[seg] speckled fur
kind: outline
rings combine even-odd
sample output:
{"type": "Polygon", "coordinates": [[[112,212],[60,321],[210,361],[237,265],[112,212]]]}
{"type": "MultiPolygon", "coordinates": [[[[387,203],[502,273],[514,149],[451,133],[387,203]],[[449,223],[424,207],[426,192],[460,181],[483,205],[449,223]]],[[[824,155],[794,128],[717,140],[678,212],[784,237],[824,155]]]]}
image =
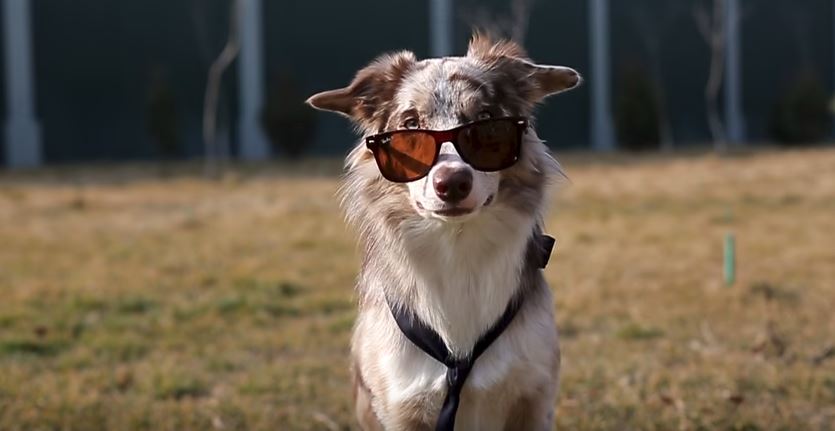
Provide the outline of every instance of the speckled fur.
{"type": "MultiPolygon", "coordinates": [[[[422,198],[418,186],[391,183],[382,178],[370,152],[360,142],[350,154],[340,195],[349,223],[358,230],[362,251],[362,267],[357,285],[359,312],[352,339],[352,367],[358,421],[364,430],[432,430],[445,392],[445,368],[410,343],[401,333],[391,315],[386,298],[399,307],[407,307],[436,330],[452,352],[459,357],[468,355],[479,336],[497,320],[514,294],[524,289],[526,299],[518,315],[476,364],[464,388],[457,423],[457,430],[551,430],[560,359],[552,296],[537,265],[537,249],[531,237],[540,232],[546,186],[562,177],[561,169],[531,127],[524,136],[521,161],[499,173],[484,174],[485,187],[496,196],[463,222],[433,218],[415,208],[415,200],[422,198]]],[[[494,116],[531,116],[535,105],[547,96],[578,86],[580,78],[572,69],[533,65],[518,45],[475,35],[466,56],[418,61],[412,53],[402,52],[382,56],[360,72],[348,87],[315,95],[308,102],[317,108],[339,112],[351,118],[364,135],[400,128],[404,118],[418,118],[421,128],[447,129],[472,120],[485,110],[494,116]]]]}

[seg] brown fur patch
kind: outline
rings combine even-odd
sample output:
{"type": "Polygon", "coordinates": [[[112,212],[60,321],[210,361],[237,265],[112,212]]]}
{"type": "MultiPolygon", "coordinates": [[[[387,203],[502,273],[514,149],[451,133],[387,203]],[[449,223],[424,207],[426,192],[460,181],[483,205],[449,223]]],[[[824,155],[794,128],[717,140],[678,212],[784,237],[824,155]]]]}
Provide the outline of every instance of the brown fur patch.
{"type": "Polygon", "coordinates": [[[402,51],[391,54],[385,54],[379,57],[366,67],[359,71],[349,86],[344,88],[320,93],[308,99],[308,103],[316,108],[338,112],[349,116],[356,122],[363,127],[370,130],[382,130],[387,121],[394,95],[401,81],[417,63],[416,57],[410,51],[402,51]]]}
{"type": "Polygon", "coordinates": [[[352,113],[353,117],[360,122],[364,123],[367,128],[381,131],[387,122],[392,108],[392,101],[400,82],[416,63],[416,59],[413,53],[405,51],[399,53],[381,56],[366,68],[358,72],[357,76],[349,87],[356,100],[352,113]]]}
{"type": "Polygon", "coordinates": [[[523,61],[528,61],[527,54],[523,48],[515,42],[507,40],[496,40],[484,33],[479,32],[473,35],[468,48],[468,57],[475,59],[487,69],[492,77],[493,85],[493,96],[490,102],[493,106],[499,106],[510,115],[530,116],[533,106],[535,92],[534,84],[525,78],[529,76],[525,70],[523,61]]]}
{"type": "Polygon", "coordinates": [[[454,82],[458,81],[467,84],[471,90],[476,91],[480,91],[486,87],[487,83],[473,76],[466,74],[462,72],[455,72],[450,74],[448,78],[449,82],[454,82]]]}
{"type": "Polygon", "coordinates": [[[468,56],[492,61],[504,57],[508,57],[522,59],[527,59],[527,53],[520,45],[515,42],[508,40],[497,40],[486,33],[482,32],[476,32],[471,39],[468,48],[468,56]]]}
{"type": "Polygon", "coordinates": [[[476,33],[471,40],[468,52],[468,57],[477,59],[484,64],[487,68],[497,72],[496,100],[500,103],[509,103],[523,109],[518,115],[529,115],[534,105],[549,95],[575,87],[581,82],[579,75],[570,69],[541,66],[533,64],[522,47],[512,41],[504,40],[495,40],[482,33],[476,33]]]}
{"type": "MultiPolygon", "coordinates": [[[[520,163],[504,171],[503,170],[499,186],[499,201],[507,203],[508,206],[526,214],[533,214],[542,204],[544,190],[547,180],[546,176],[543,172],[523,167],[520,163]]],[[[523,151],[529,149],[523,147],[523,151]]]]}

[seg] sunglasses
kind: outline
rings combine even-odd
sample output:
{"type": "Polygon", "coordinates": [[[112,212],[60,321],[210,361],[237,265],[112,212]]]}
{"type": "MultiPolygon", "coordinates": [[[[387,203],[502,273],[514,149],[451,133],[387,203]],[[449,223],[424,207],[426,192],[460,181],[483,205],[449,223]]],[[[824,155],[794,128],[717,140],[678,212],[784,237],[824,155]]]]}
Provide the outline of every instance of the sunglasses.
{"type": "Polygon", "coordinates": [[[472,122],[450,130],[440,131],[414,129],[393,131],[371,136],[366,138],[366,146],[372,151],[382,176],[392,182],[403,183],[415,181],[425,177],[437,161],[442,144],[450,141],[463,160],[475,169],[484,172],[494,172],[509,168],[520,158],[522,137],[528,126],[527,119],[520,117],[506,117],[472,122]]]}

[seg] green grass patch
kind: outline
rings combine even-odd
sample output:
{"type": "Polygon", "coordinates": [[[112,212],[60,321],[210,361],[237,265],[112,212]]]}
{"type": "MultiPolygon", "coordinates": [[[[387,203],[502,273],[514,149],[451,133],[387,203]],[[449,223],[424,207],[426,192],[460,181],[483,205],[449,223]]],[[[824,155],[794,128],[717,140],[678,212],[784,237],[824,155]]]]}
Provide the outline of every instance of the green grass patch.
{"type": "Polygon", "coordinates": [[[337,317],[328,323],[327,328],[330,333],[335,335],[342,334],[348,334],[351,330],[353,326],[356,319],[355,313],[346,313],[345,315],[337,317]]]}
{"type": "Polygon", "coordinates": [[[258,307],[259,310],[263,310],[269,315],[274,318],[289,317],[298,317],[302,315],[302,311],[299,307],[291,305],[278,303],[270,303],[266,304],[263,304],[258,307]]]}
{"type": "Polygon", "coordinates": [[[2,313],[0,316],[0,329],[8,328],[12,327],[23,317],[16,313],[2,313]]]}
{"type": "MultiPolygon", "coordinates": [[[[338,186],[334,179],[286,174],[289,164],[229,169],[242,177],[235,183],[202,180],[198,163],[191,170],[160,178],[145,166],[73,168],[65,172],[11,173],[0,179],[0,217],[12,222],[0,227],[0,325],[0,430],[182,430],[308,431],[357,427],[351,397],[349,342],[356,311],[352,282],[361,266],[355,234],[345,228],[333,196],[338,186]],[[86,198],[84,212],[67,203],[80,194],[86,198]],[[3,189],[24,192],[26,199],[6,198],[3,189]]],[[[751,157],[611,155],[614,163],[599,162],[599,156],[563,159],[571,179],[542,221],[562,241],[544,274],[553,289],[562,338],[562,367],[555,429],[585,431],[632,430],[825,430],[835,416],[835,379],[831,354],[835,249],[826,233],[835,231],[835,150],[814,150],[753,153],[751,157]],[[739,256],[738,287],[721,287],[722,236],[730,229],[737,235],[739,256]],[[777,341],[785,345],[783,354],[762,353],[774,351],[777,341]]]]}
{"type": "Polygon", "coordinates": [[[174,307],[172,314],[174,320],[180,323],[187,323],[199,319],[212,311],[212,307],[204,304],[187,304],[185,305],[178,305],[174,307]]]}
{"type": "Polygon", "coordinates": [[[217,300],[215,303],[215,308],[221,315],[226,315],[239,312],[248,307],[247,298],[240,294],[234,295],[226,296],[217,300]]]}
{"type": "Polygon", "coordinates": [[[143,297],[132,297],[119,301],[116,307],[116,311],[120,313],[131,314],[144,314],[158,307],[157,302],[143,297]]]}
{"type": "Polygon", "coordinates": [[[789,304],[795,304],[799,302],[800,296],[798,292],[777,284],[764,281],[759,281],[752,284],[749,289],[749,293],[753,296],[764,298],[765,300],[789,304]]]}
{"type": "MultiPolygon", "coordinates": [[[[66,310],[77,313],[100,312],[106,311],[110,304],[102,298],[95,298],[87,296],[72,296],[66,303],[66,310]]],[[[54,306],[54,304],[39,301],[40,308],[50,308],[54,306]]]]}
{"type": "Polygon", "coordinates": [[[107,336],[89,342],[97,359],[112,362],[120,363],[138,360],[144,358],[150,350],[150,346],[148,342],[134,337],[122,335],[116,336],[107,336]]]}
{"type": "Polygon", "coordinates": [[[242,278],[237,280],[233,284],[235,289],[250,294],[260,294],[269,297],[278,297],[287,299],[296,297],[300,295],[306,290],[302,285],[287,281],[266,281],[254,278],[242,278]]]}
{"type": "Polygon", "coordinates": [[[354,304],[349,297],[345,296],[322,296],[324,297],[310,298],[303,303],[303,307],[306,311],[325,315],[330,315],[352,310],[354,309],[354,304]]]}
{"type": "Polygon", "coordinates": [[[67,349],[69,345],[67,342],[59,340],[39,340],[18,339],[14,340],[6,340],[0,341],[0,356],[14,356],[18,355],[42,357],[51,357],[56,356],[67,349]]]}
{"type": "Polygon", "coordinates": [[[616,333],[617,338],[625,340],[649,340],[662,337],[665,333],[661,330],[656,328],[639,325],[640,324],[630,323],[620,328],[616,333]]]}
{"type": "Polygon", "coordinates": [[[154,394],[157,399],[166,399],[181,400],[187,398],[199,398],[207,396],[210,392],[210,388],[204,380],[193,376],[176,373],[178,374],[162,374],[157,376],[154,380],[154,394]]]}
{"type": "Polygon", "coordinates": [[[832,377],[828,377],[824,378],[823,383],[823,387],[827,390],[828,394],[828,395],[831,399],[835,400],[835,376],[830,376],[832,377]]]}

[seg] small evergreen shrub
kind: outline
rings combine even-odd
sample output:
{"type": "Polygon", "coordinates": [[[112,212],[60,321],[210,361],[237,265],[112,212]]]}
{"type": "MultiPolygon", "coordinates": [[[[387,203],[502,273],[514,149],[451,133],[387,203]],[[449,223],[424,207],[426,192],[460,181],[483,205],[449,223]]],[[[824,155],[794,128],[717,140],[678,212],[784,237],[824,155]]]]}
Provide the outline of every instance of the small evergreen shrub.
{"type": "Polygon", "coordinates": [[[660,144],[659,104],[656,90],[647,73],[636,67],[627,67],[622,69],[616,94],[615,111],[615,123],[618,141],[621,148],[634,151],[657,149],[660,144]]]}
{"type": "Polygon", "coordinates": [[[832,120],[829,110],[829,95],[817,73],[806,71],[800,74],[789,86],[777,101],[772,115],[770,128],[773,139],[785,145],[796,145],[806,143],[815,143],[826,138],[831,129],[832,120]]]}
{"type": "Polygon", "coordinates": [[[297,82],[291,75],[283,74],[277,74],[272,82],[262,114],[262,125],[272,145],[274,153],[282,152],[291,159],[298,159],[312,145],[316,129],[316,113],[305,104],[305,94],[301,91],[297,82]]]}

